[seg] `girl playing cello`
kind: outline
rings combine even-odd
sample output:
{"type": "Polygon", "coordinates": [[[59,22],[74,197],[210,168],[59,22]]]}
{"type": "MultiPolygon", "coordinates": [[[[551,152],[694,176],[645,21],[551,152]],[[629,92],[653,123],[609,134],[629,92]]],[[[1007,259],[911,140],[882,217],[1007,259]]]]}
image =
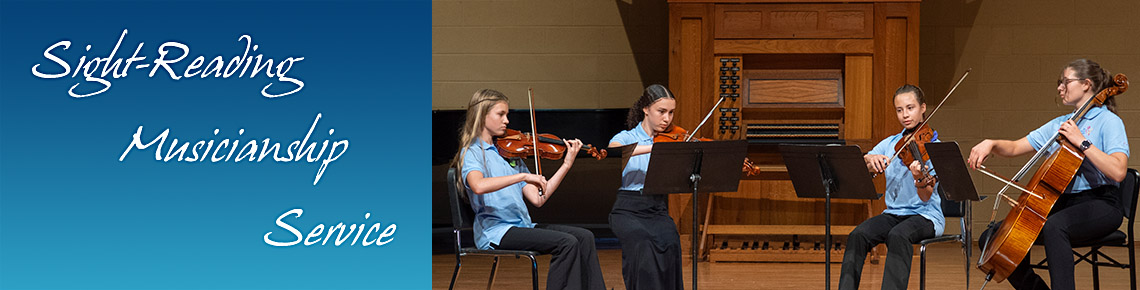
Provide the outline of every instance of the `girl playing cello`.
{"type": "MultiPolygon", "coordinates": [[[[1076,123],[1070,120],[1072,113],[1055,118],[1019,140],[983,140],[971,150],[967,162],[974,169],[980,168],[987,157],[992,153],[1005,157],[1015,157],[1042,150],[1055,150],[1058,146],[1042,147],[1053,144],[1050,138],[1057,132],[1083,152],[1085,158],[1068,187],[1053,206],[1038,238],[1044,245],[1053,289],[1075,289],[1072,244],[1099,238],[1109,234],[1116,230],[1122,222],[1123,214],[1116,188],[1126,175],[1129,150],[1124,124],[1116,114],[1114,97],[1107,97],[1103,106],[1093,107],[1076,123]]],[[[1057,88],[1060,99],[1065,105],[1079,107],[1103,89],[1111,85],[1108,75],[1096,62],[1085,59],[1078,59],[1065,66],[1057,82],[1057,88]]],[[[1016,289],[1049,289],[1048,284],[1030,268],[1029,255],[1006,277],[1016,289]]],[[[979,243],[984,247],[990,233],[998,227],[993,227],[982,234],[979,243]]]]}

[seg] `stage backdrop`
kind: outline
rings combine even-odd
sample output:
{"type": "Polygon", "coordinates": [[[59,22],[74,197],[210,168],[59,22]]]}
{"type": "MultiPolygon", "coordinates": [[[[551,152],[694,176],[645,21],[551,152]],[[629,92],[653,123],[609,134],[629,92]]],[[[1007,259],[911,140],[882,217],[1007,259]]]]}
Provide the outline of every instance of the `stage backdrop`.
{"type": "Polygon", "coordinates": [[[401,289],[430,287],[428,158],[430,153],[430,1],[2,1],[0,9],[0,289],[401,289]]]}

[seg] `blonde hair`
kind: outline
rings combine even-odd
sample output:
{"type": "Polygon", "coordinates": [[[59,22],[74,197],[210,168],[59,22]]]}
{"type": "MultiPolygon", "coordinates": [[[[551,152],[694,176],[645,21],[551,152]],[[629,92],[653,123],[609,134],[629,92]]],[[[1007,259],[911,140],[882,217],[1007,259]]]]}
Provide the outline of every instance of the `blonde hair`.
{"type": "MultiPolygon", "coordinates": [[[[467,107],[465,122],[463,126],[460,130],[459,138],[459,149],[452,162],[452,167],[456,168],[458,172],[462,172],[464,159],[468,147],[472,145],[482,132],[486,118],[492,108],[501,102],[508,102],[507,97],[502,93],[498,91],[490,89],[482,89],[474,93],[467,107]]],[[[461,189],[465,188],[465,179],[461,176],[457,176],[457,186],[461,189]]],[[[492,140],[482,140],[485,142],[492,142],[492,140]]]]}

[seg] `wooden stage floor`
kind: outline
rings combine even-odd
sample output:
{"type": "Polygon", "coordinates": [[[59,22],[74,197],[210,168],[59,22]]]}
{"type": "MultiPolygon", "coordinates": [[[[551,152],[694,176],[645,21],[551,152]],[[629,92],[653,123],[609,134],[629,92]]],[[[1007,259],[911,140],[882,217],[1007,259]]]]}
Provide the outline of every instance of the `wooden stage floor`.
{"type": "MultiPolygon", "coordinates": [[[[822,263],[716,263],[702,262],[698,264],[700,289],[824,289],[824,269],[822,263]]],[[[928,248],[927,275],[927,289],[966,289],[963,259],[960,248],[952,244],[940,244],[928,248]]],[[[531,289],[529,259],[506,258],[501,260],[494,289],[531,289]]],[[[485,289],[492,260],[486,257],[465,257],[462,269],[456,283],[456,289],[485,289]]],[[[621,251],[617,249],[599,250],[599,257],[607,288],[624,289],[621,274],[621,251]]],[[[455,263],[454,254],[432,256],[432,289],[447,289],[455,263]]],[[[1127,269],[1100,267],[1101,289],[1129,289],[1129,274],[1127,269]]],[[[883,264],[868,264],[864,267],[861,289],[880,289],[883,264]]],[[[1091,265],[1081,264],[1076,267],[1077,289],[1092,289],[1091,265]]],[[[909,289],[919,289],[919,259],[916,252],[912,265],[909,289]]],[[[980,272],[971,266],[969,289],[980,289],[984,278],[980,272]]],[[[546,270],[549,265],[549,255],[539,258],[540,289],[545,289],[546,270]]],[[[1112,258],[1123,257],[1123,261],[1127,262],[1127,250],[1121,247],[1105,250],[1112,258]]],[[[840,266],[837,261],[831,268],[831,289],[837,288],[840,266]]],[[[990,283],[985,289],[1012,289],[1006,281],[1001,283],[990,283]]],[[[685,264],[685,288],[689,290],[691,274],[688,260],[685,264]]],[[[1035,260],[1044,256],[1043,248],[1035,247],[1032,253],[1035,260]]],[[[1037,270],[1038,274],[1048,281],[1048,270],[1037,270]]],[[[975,247],[971,264],[975,263],[979,252],[975,247]]]]}

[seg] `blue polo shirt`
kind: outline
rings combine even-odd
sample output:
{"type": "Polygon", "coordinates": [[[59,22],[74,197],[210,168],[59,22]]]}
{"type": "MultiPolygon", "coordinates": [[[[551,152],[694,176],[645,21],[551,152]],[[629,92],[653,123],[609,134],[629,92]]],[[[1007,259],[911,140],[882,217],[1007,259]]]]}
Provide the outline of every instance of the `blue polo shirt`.
{"type": "MultiPolygon", "coordinates": [[[[1129,155],[1129,146],[1124,125],[1121,119],[1114,113],[1101,106],[1097,106],[1090,109],[1077,124],[1082,134],[1096,147],[1107,154],[1119,152],[1129,155]]],[[[1081,165],[1065,193],[1079,192],[1104,185],[1117,185],[1117,183],[1104,175],[1087,158],[1081,165]]],[[[1033,149],[1039,150],[1050,141],[1049,138],[1059,131],[1060,125],[1072,117],[1074,113],[1070,113],[1053,119],[1039,128],[1029,133],[1026,137],[1033,149]]],[[[1059,149],[1060,145],[1054,143],[1046,149],[1051,152],[1059,149]]],[[[1073,145],[1081,145],[1077,143],[1073,145]]]]}
{"type": "MultiPolygon", "coordinates": [[[[622,184],[619,190],[638,191],[643,189],[651,153],[645,154],[637,155],[630,157],[622,173],[622,184]]],[[[609,143],[618,143],[622,145],[636,144],[641,145],[653,145],[653,138],[646,133],[642,126],[642,122],[636,126],[628,130],[622,131],[617,134],[611,139],[609,143]]]]}
{"type": "MultiPolygon", "coordinates": [[[[501,239],[510,227],[533,228],[535,224],[531,220],[522,192],[525,182],[519,182],[496,191],[480,195],[473,192],[469,186],[465,186],[475,217],[473,228],[477,247],[481,249],[491,249],[491,243],[500,244],[501,239]]],[[[499,155],[494,145],[477,139],[474,143],[467,148],[463,158],[462,177],[465,184],[467,175],[471,172],[478,171],[482,173],[484,177],[497,177],[530,172],[521,159],[514,159],[513,164],[499,155]]]]}
{"type": "MultiPolygon", "coordinates": [[[[941,199],[937,187],[929,200],[924,202],[918,195],[914,184],[915,180],[907,165],[902,164],[899,157],[890,162],[885,170],[886,187],[885,200],[887,208],[883,213],[898,215],[920,215],[933,223],[936,236],[943,235],[945,220],[941,207],[941,199]]],[[[905,136],[901,132],[886,138],[877,144],[868,154],[884,155],[889,157],[895,154],[894,145],[905,136]]],[[[938,142],[936,131],[931,142],[938,142]]],[[[932,168],[931,175],[937,174],[932,168]]],[[[926,166],[932,166],[928,160],[926,166]]]]}

